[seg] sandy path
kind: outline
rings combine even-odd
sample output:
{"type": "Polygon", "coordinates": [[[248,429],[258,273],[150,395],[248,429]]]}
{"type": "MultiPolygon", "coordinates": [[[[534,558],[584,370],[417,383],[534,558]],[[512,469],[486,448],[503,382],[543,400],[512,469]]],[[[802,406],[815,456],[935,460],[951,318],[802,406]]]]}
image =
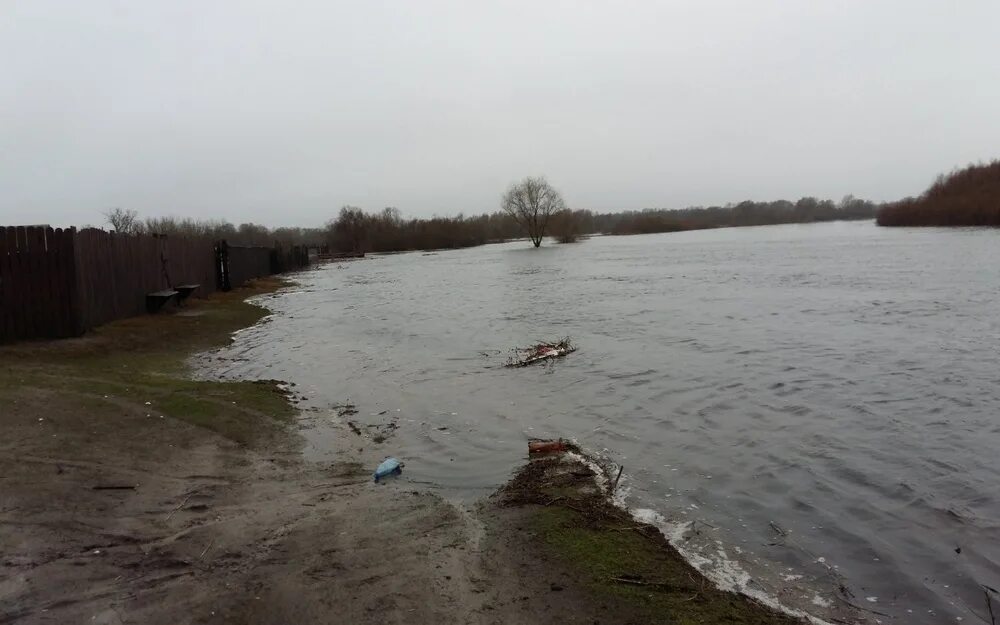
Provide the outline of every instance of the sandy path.
{"type": "Polygon", "coordinates": [[[75,404],[65,396],[25,389],[4,405],[0,446],[0,623],[485,623],[592,622],[599,609],[562,574],[539,570],[546,562],[489,521],[489,507],[468,511],[429,494],[410,491],[402,480],[376,486],[362,467],[351,461],[322,466],[300,462],[292,444],[253,451],[197,426],[147,413],[147,407],[111,397],[105,402],[75,404]]]}

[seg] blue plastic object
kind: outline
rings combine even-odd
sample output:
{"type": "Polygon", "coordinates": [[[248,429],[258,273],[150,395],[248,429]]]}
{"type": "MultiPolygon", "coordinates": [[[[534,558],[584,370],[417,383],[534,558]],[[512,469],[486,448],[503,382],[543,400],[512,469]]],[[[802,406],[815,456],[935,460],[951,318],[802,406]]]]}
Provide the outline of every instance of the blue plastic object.
{"type": "Polygon", "coordinates": [[[375,471],[374,476],[374,480],[377,484],[381,479],[390,475],[398,475],[402,473],[403,464],[397,459],[393,457],[389,457],[380,464],[375,471]]]}

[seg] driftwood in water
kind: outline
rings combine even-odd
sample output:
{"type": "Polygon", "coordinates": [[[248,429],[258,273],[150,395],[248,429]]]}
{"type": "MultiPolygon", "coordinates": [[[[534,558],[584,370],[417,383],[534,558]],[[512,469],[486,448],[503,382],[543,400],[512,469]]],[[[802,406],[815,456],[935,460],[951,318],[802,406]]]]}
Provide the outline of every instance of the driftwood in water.
{"type": "Polygon", "coordinates": [[[568,337],[558,342],[553,343],[547,342],[542,342],[527,348],[513,350],[513,353],[506,364],[507,367],[524,367],[538,362],[562,357],[577,350],[568,337]]]}

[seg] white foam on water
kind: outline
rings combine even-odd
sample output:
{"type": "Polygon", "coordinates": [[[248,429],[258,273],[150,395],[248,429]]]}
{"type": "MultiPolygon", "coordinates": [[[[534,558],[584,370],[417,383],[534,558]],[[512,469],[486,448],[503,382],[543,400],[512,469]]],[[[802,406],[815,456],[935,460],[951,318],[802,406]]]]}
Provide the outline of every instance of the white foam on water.
{"type": "Polygon", "coordinates": [[[273,321],[275,314],[268,314],[260,319],[260,320],[253,325],[238,329],[231,332],[230,336],[235,337],[245,332],[258,329],[258,324],[267,323],[273,321]]]}
{"type": "MultiPolygon", "coordinates": [[[[762,589],[722,547],[718,548],[714,558],[685,547],[685,538],[694,522],[670,522],[660,513],[653,509],[643,508],[630,509],[625,503],[628,487],[622,487],[627,481],[627,476],[623,474],[619,481],[618,487],[611,497],[613,504],[631,514],[637,521],[650,524],[657,528],[680,555],[721,590],[740,593],[771,608],[797,618],[805,619],[813,625],[835,625],[808,613],[785,605],[762,589]]],[[[594,472],[596,485],[607,492],[609,481],[604,467],[587,454],[568,452],[566,457],[583,464],[594,472]]],[[[830,603],[816,603],[825,600],[817,595],[812,599],[815,605],[828,608],[830,603]]]]}
{"type": "Polygon", "coordinates": [[[831,607],[832,603],[830,600],[825,599],[821,596],[819,594],[815,594],[811,601],[815,605],[825,608],[831,607]]]}
{"type": "MultiPolygon", "coordinates": [[[[762,589],[747,572],[743,570],[739,563],[728,555],[724,548],[718,547],[713,557],[685,547],[685,537],[695,522],[670,522],[660,513],[651,509],[628,510],[637,521],[648,523],[658,528],[676,550],[693,566],[720,589],[745,595],[767,606],[798,618],[804,618],[814,625],[833,625],[833,624],[803,611],[785,605],[762,589]]],[[[823,604],[817,603],[814,598],[813,603],[822,607],[829,607],[830,603],[823,604]]]]}
{"type": "MultiPolygon", "coordinates": [[[[592,470],[594,474],[594,478],[595,482],[599,488],[605,491],[608,489],[609,480],[605,472],[604,468],[588,455],[567,451],[565,456],[574,461],[583,464],[592,470]]],[[[572,441],[576,445],[576,441],[572,441]]]]}

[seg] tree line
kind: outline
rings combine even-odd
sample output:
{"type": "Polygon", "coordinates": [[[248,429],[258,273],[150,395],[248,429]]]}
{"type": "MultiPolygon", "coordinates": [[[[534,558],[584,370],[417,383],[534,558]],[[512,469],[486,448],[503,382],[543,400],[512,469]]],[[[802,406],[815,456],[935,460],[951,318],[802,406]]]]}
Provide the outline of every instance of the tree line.
{"type": "MultiPolygon", "coordinates": [[[[796,201],[744,202],[724,206],[694,207],[679,210],[653,209],[599,212],[583,209],[569,210],[561,199],[536,188],[509,199],[510,189],[496,212],[472,216],[405,218],[396,207],[370,212],[356,206],[345,206],[321,228],[269,227],[252,223],[235,224],[222,220],[179,219],[170,217],[140,219],[136,211],[115,209],[106,213],[109,224],[117,231],[131,234],[146,233],[175,236],[223,238],[233,245],[303,245],[326,248],[334,252],[394,252],[469,247],[527,237],[537,246],[545,235],[567,243],[592,234],[620,235],[641,234],[710,228],[873,218],[877,207],[874,203],[848,196],[838,202],[808,197],[796,201]]],[[[545,179],[532,179],[537,184],[545,179]]]]}
{"type": "Polygon", "coordinates": [[[935,181],[922,195],[887,204],[878,212],[877,223],[882,226],[1000,226],[1000,159],[989,163],[973,165],[938,177],[935,181]]]}
{"type": "Polygon", "coordinates": [[[546,235],[566,244],[590,234],[623,235],[668,232],[698,229],[877,218],[879,226],[1000,226],[1000,159],[940,175],[922,195],[880,205],[849,195],[837,202],[813,197],[760,202],[748,201],[722,206],[696,206],[678,210],[657,208],[608,212],[568,209],[560,194],[543,178],[530,177],[511,185],[501,198],[501,210],[480,215],[405,219],[395,206],[371,212],[356,206],[345,206],[322,228],[269,227],[252,223],[233,224],[223,220],[198,220],[167,217],[140,219],[135,210],[113,209],[104,215],[115,230],[129,234],[150,233],[176,236],[222,238],[234,245],[302,245],[326,248],[334,252],[392,252],[469,247],[527,236],[537,248],[546,235]]]}
{"type": "Polygon", "coordinates": [[[712,228],[844,220],[873,219],[878,206],[874,202],[847,196],[838,203],[807,197],[796,201],[748,202],[720,207],[694,207],[680,210],[654,209],[602,213],[583,209],[561,209],[551,214],[544,227],[539,216],[529,225],[519,222],[517,217],[505,211],[471,217],[461,215],[451,218],[403,219],[396,208],[388,208],[378,212],[367,212],[356,206],[345,206],[327,226],[327,242],[332,250],[340,252],[384,252],[468,247],[493,242],[501,242],[526,236],[537,246],[542,242],[539,230],[561,242],[572,242],[583,236],[594,234],[620,235],[641,234],[712,228]]]}
{"type": "Polygon", "coordinates": [[[201,220],[186,218],[165,217],[143,218],[133,209],[115,208],[103,213],[108,225],[116,232],[129,235],[148,234],[198,238],[209,238],[215,240],[226,240],[230,245],[245,246],[272,246],[277,243],[283,246],[302,245],[310,246],[319,245],[325,238],[325,228],[278,227],[272,228],[250,222],[235,225],[228,221],[215,219],[201,220]]]}
{"type": "Polygon", "coordinates": [[[582,222],[582,230],[586,232],[609,234],[640,234],[697,229],[818,222],[827,221],[872,219],[879,205],[872,202],[847,195],[838,203],[813,197],[804,197],[795,202],[784,200],[763,202],[745,201],[724,206],[694,207],[676,210],[668,209],[650,209],[604,213],[579,212],[579,218],[582,222]]]}

